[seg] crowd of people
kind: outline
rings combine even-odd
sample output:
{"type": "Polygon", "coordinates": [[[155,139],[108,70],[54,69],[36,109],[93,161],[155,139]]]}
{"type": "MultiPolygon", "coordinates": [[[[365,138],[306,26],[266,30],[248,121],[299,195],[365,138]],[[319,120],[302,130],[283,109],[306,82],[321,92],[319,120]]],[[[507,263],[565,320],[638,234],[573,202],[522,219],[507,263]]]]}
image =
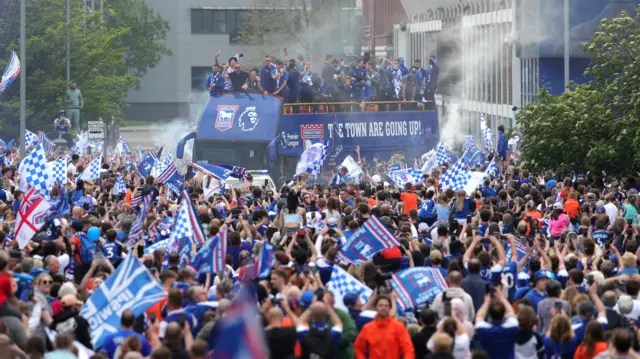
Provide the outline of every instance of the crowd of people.
{"type": "Polygon", "coordinates": [[[426,102],[433,102],[438,80],[439,66],[434,56],[427,56],[424,67],[421,59],[416,59],[412,67],[407,67],[403,58],[393,59],[381,58],[377,63],[367,52],[350,64],[329,54],[325,56],[325,63],[320,71],[314,72],[310,62],[301,56],[287,60],[266,56],[262,66],[246,73],[239,61],[239,55],[230,57],[227,63],[221,65],[218,60],[220,53],[217,52],[211,75],[207,79],[206,88],[212,96],[228,91],[247,91],[281,96],[286,104],[328,102],[349,103],[401,101],[406,102],[414,102],[421,105],[426,102]]]}
{"type": "Polygon", "coordinates": [[[246,285],[246,268],[259,261],[261,250],[269,243],[275,250],[270,272],[249,282],[265,347],[236,358],[338,358],[342,359],[529,358],[638,358],[640,303],[638,184],[633,177],[614,182],[595,175],[558,178],[550,171],[534,175],[507,156],[502,173],[486,180],[482,188],[470,193],[441,189],[438,182],[444,166],[424,175],[421,181],[398,188],[365,173],[356,180],[342,169],[332,185],[308,185],[305,174],[281,189],[254,185],[248,175],[242,187],[205,195],[203,171],[185,180],[185,186],[202,229],[209,239],[226,231],[226,271],[217,273],[200,273],[184,266],[181,254],[156,244],[170,237],[171,225],[160,231],[158,224],[172,223],[182,205],[153,175],[142,179],[122,160],[104,161],[99,178],[88,182],[78,178],[93,160],[88,154],[70,156],[66,184],[52,186],[45,198],[53,204],[68,200],[70,209],[56,213],[23,248],[15,238],[23,223],[19,217],[29,205],[16,166],[3,166],[0,181],[0,238],[4,251],[0,252],[0,355],[24,358],[65,358],[82,357],[118,359],[150,358],[228,358],[219,351],[227,344],[224,321],[233,316],[240,285],[246,285]],[[97,346],[88,321],[80,313],[85,302],[105,284],[128,256],[135,256],[168,294],[139,316],[129,309],[120,314],[120,327],[97,346]],[[414,267],[431,267],[446,277],[446,286],[429,302],[404,310],[398,303],[398,292],[389,282],[394,273],[414,267]],[[401,245],[381,251],[357,265],[345,263],[340,251],[375,216],[401,245]],[[130,244],[129,235],[141,212],[136,199],[150,194],[152,198],[139,239],[130,244]],[[337,289],[334,269],[338,267],[372,294],[363,302],[361,289],[337,289]],[[113,194],[120,175],[127,181],[124,194],[113,194]],[[90,236],[95,250],[87,250],[90,236]]]}

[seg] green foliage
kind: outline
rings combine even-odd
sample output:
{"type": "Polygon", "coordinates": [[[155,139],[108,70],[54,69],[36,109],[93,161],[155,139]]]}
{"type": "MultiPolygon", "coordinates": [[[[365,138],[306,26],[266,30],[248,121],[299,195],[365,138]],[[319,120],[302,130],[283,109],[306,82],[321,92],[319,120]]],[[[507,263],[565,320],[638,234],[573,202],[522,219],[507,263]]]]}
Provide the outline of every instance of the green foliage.
{"type": "MultiPolygon", "coordinates": [[[[157,63],[164,54],[171,55],[164,42],[169,25],[149,9],[142,0],[113,0],[105,2],[105,22],[101,24],[99,12],[87,13],[85,26],[82,13],[82,0],[72,0],[71,10],[72,18],[69,28],[66,22],[66,0],[27,0],[27,45],[26,49],[27,99],[27,128],[34,130],[41,129],[52,130],[52,123],[59,110],[64,108],[63,96],[68,86],[65,80],[66,64],[66,39],[71,40],[71,79],[77,82],[82,92],[85,105],[82,115],[83,121],[114,117],[119,119],[127,105],[128,90],[135,87],[139,78],[157,63]]],[[[7,5],[7,13],[0,18],[0,67],[4,68],[12,50],[19,54],[19,1],[9,1],[7,5]]],[[[19,79],[0,96],[0,124],[4,130],[17,133],[19,114],[19,79]]]]}
{"type": "Polygon", "coordinates": [[[618,18],[604,19],[590,42],[583,45],[583,51],[593,59],[584,75],[592,80],[585,85],[572,85],[562,96],[554,97],[542,89],[538,95],[537,102],[526,105],[517,114],[518,131],[522,136],[522,158],[527,168],[534,170],[553,169],[564,175],[572,171],[584,173],[588,171],[619,175],[634,174],[640,170],[640,153],[636,150],[640,142],[640,119],[638,111],[640,103],[640,63],[636,61],[640,54],[640,27],[636,19],[623,12],[618,18]]]}

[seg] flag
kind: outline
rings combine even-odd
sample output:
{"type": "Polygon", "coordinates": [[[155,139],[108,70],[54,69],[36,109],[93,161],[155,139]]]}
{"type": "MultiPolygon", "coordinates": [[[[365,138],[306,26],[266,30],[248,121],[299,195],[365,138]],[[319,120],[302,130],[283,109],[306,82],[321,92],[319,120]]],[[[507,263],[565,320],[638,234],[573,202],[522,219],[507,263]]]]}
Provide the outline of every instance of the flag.
{"type": "Polygon", "coordinates": [[[38,136],[34,133],[30,131],[25,129],[25,148],[29,148],[30,147],[38,144],[39,143],[39,139],[38,136]]]}
{"type": "Polygon", "coordinates": [[[517,256],[516,258],[512,258],[513,253],[512,252],[512,248],[510,244],[507,244],[505,250],[505,257],[507,258],[511,258],[511,260],[517,261],[522,258],[525,257],[528,250],[526,246],[517,240],[515,242],[517,256]]]}
{"type": "Polygon", "coordinates": [[[37,144],[37,146],[24,158],[19,167],[20,180],[19,187],[21,190],[26,192],[31,187],[35,187],[42,195],[47,194],[53,185],[53,179],[47,167],[46,156],[42,144],[37,144]]]}
{"type": "Polygon", "coordinates": [[[492,153],[494,152],[494,148],[492,138],[492,133],[491,129],[487,126],[484,113],[483,115],[482,113],[480,117],[481,119],[481,130],[487,152],[492,153]]]}
{"type": "Polygon", "coordinates": [[[400,244],[394,236],[375,216],[371,216],[362,226],[347,239],[347,243],[340,248],[338,255],[340,259],[352,264],[359,264],[370,259],[376,254],[381,251],[395,247],[400,246],[400,244]]]}
{"type": "Polygon", "coordinates": [[[235,302],[230,309],[220,321],[220,326],[216,328],[216,332],[211,335],[210,340],[214,338],[216,344],[211,357],[217,359],[268,359],[268,349],[265,343],[263,327],[259,324],[259,316],[254,303],[250,299],[235,302]]]}
{"type": "Polygon", "coordinates": [[[273,245],[266,240],[264,240],[261,247],[256,263],[257,273],[258,277],[262,278],[266,278],[269,274],[275,262],[275,256],[274,249],[273,245]]]}
{"type": "Polygon", "coordinates": [[[154,177],[155,178],[159,177],[166,168],[165,164],[157,158],[151,170],[151,171],[150,175],[154,177]]]}
{"type": "Polygon", "coordinates": [[[446,150],[443,143],[439,143],[439,144],[436,149],[437,166],[440,166],[444,164],[444,163],[448,163],[450,158],[449,155],[446,150]]]}
{"type": "Polygon", "coordinates": [[[424,163],[421,169],[422,173],[427,174],[432,171],[432,170],[438,166],[437,152],[436,151],[432,149],[431,151],[424,155],[423,156],[425,162],[424,163]]]}
{"type": "Polygon", "coordinates": [[[349,174],[354,178],[355,178],[359,176],[364,172],[361,168],[353,158],[349,155],[344,159],[344,160],[341,165],[342,167],[346,167],[348,170],[348,174],[349,174]]]}
{"type": "Polygon", "coordinates": [[[172,191],[177,195],[181,193],[184,183],[184,179],[179,173],[176,168],[175,163],[172,162],[165,170],[165,171],[160,174],[157,179],[159,183],[161,183],[168,187],[172,191]]]}
{"type": "Polygon", "coordinates": [[[31,188],[25,195],[18,209],[16,221],[16,225],[14,233],[20,249],[23,249],[46,222],[46,218],[51,205],[47,202],[37,193],[35,188],[31,188]]]}
{"type": "Polygon", "coordinates": [[[138,158],[141,159],[142,159],[143,155],[143,153],[140,145],[137,145],[137,146],[136,150],[137,148],[138,158]]]}
{"type": "Polygon", "coordinates": [[[223,225],[217,235],[211,239],[201,248],[193,259],[191,266],[194,271],[201,273],[217,273],[224,272],[226,263],[227,239],[228,229],[226,225],[223,225]]]}
{"type": "Polygon", "coordinates": [[[186,237],[198,244],[203,244],[205,241],[205,236],[200,223],[198,216],[197,216],[191,200],[187,191],[183,189],[182,192],[181,205],[176,215],[169,242],[169,249],[173,252],[178,250],[181,239],[186,237]]]}
{"type": "Polygon", "coordinates": [[[397,294],[398,303],[405,311],[425,303],[431,302],[436,296],[447,288],[446,282],[439,269],[430,267],[419,266],[419,267],[408,268],[397,273],[393,273],[391,282],[392,286],[397,294]]]}
{"type": "Polygon", "coordinates": [[[141,203],[142,205],[138,214],[134,222],[131,227],[127,240],[126,244],[127,248],[131,249],[134,248],[136,243],[140,238],[143,232],[144,226],[144,222],[146,218],[151,205],[153,193],[149,193],[148,195],[144,196],[139,196],[136,198],[141,198],[141,203]]]}
{"type": "Polygon", "coordinates": [[[179,256],[180,260],[179,265],[180,268],[186,268],[191,262],[193,258],[194,250],[193,244],[191,239],[187,237],[180,238],[180,243],[178,251],[179,256]]]}
{"type": "Polygon", "coordinates": [[[151,306],[164,298],[167,294],[158,282],[132,252],[118,265],[113,274],[109,275],[105,282],[93,292],[82,308],[80,315],[86,319],[89,323],[91,331],[93,347],[100,348],[107,336],[120,330],[122,312],[129,309],[133,311],[134,317],[141,315],[151,306]]]}
{"type": "Polygon", "coordinates": [[[332,271],[331,277],[329,281],[326,285],[326,289],[334,294],[334,299],[335,306],[346,311],[347,309],[342,299],[345,294],[353,292],[360,292],[360,299],[363,304],[366,303],[367,299],[371,296],[373,291],[364,284],[352,276],[338,265],[334,265],[332,271]]]}
{"type": "Polygon", "coordinates": [[[18,57],[14,51],[12,51],[10,57],[9,62],[7,66],[4,71],[0,80],[0,94],[4,92],[9,85],[17,78],[20,72],[20,62],[18,57]]]}
{"type": "Polygon", "coordinates": [[[276,161],[277,157],[277,148],[276,144],[279,138],[280,138],[280,134],[274,138],[274,139],[270,141],[267,147],[267,157],[268,161],[276,161]]]}
{"type": "Polygon", "coordinates": [[[399,163],[401,164],[396,164],[389,166],[387,170],[391,172],[401,170],[407,169],[408,167],[408,165],[404,163],[399,163]]]}
{"type": "Polygon", "coordinates": [[[214,165],[207,164],[200,162],[198,163],[192,163],[192,167],[197,170],[202,172],[207,175],[215,179],[219,180],[224,181],[231,176],[231,170],[227,169],[214,165]]]}
{"type": "Polygon", "coordinates": [[[475,136],[473,135],[465,135],[464,140],[464,149],[466,150],[475,147],[475,136]]]}
{"type": "Polygon", "coordinates": [[[84,181],[88,181],[98,179],[100,178],[100,172],[102,161],[102,155],[101,155],[96,158],[92,160],[88,167],[87,167],[78,178],[84,181]]]}
{"type": "Polygon", "coordinates": [[[6,155],[7,145],[1,138],[0,140],[0,166],[3,166],[4,164],[5,159],[6,155]]]}
{"type": "Polygon", "coordinates": [[[113,192],[114,195],[118,195],[126,193],[126,187],[123,176],[119,175],[114,185],[113,192]]]}
{"type": "Polygon", "coordinates": [[[51,198],[48,203],[51,205],[46,221],[51,221],[58,217],[65,216],[69,215],[71,209],[69,201],[69,197],[66,190],[64,185],[60,185],[58,198],[51,198]]]}
{"type": "Polygon", "coordinates": [[[54,183],[60,184],[64,186],[67,182],[67,157],[62,157],[54,161],[49,162],[47,165],[50,174],[53,179],[54,183]]]}
{"type": "Polygon", "coordinates": [[[423,172],[415,168],[408,168],[410,169],[400,170],[386,173],[389,177],[398,187],[403,188],[406,183],[410,183],[415,184],[420,183],[422,180],[423,172]]]}
{"type": "Polygon", "coordinates": [[[441,188],[446,189],[450,189],[456,191],[465,188],[466,184],[471,180],[471,175],[462,161],[459,160],[441,176],[439,182],[441,188]]]}
{"type": "Polygon", "coordinates": [[[236,166],[227,164],[215,164],[215,166],[221,167],[227,169],[231,171],[230,176],[231,177],[240,179],[244,179],[245,177],[246,172],[246,168],[236,166]]]}
{"type": "Polygon", "coordinates": [[[161,158],[163,150],[163,147],[161,146],[158,151],[155,155],[155,157],[159,160],[161,158]]]}
{"type": "Polygon", "coordinates": [[[148,177],[151,172],[152,169],[157,161],[157,159],[153,153],[149,152],[140,162],[137,167],[137,170],[141,177],[145,178],[148,177]]]}
{"type": "Polygon", "coordinates": [[[48,138],[44,132],[39,130],[38,134],[38,138],[40,143],[42,143],[44,147],[46,152],[50,154],[55,152],[55,148],[56,146],[54,142],[48,138]]]}
{"type": "Polygon", "coordinates": [[[169,166],[173,161],[173,156],[172,152],[169,152],[165,158],[163,163],[165,167],[169,166]]]}
{"type": "Polygon", "coordinates": [[[300,158],[296,167],[296,171],[295,175],[299,175],[303,173],[318,174],[321,172],[322,166],[327,154],[327,150],[328,146],[326,140],[322,143],[316,143],[308,147],[302,154],[300,158]]]}
{"type": "Polygon", "coordinates": [[[126,140],[126,139],[121,136],[120,135],[118,142],[116,146],[117,153],[121,155],[125,155],[131,152],[128,144],[126,140]]]}
{"type": "Polygon", "coordinates": [[[489,164],[485,170],[484,175],[485,173],[485,178],[490,176],[494,176],[498,174],[499,172],[499,168],[495,162],[495,157],[489,164]]]}

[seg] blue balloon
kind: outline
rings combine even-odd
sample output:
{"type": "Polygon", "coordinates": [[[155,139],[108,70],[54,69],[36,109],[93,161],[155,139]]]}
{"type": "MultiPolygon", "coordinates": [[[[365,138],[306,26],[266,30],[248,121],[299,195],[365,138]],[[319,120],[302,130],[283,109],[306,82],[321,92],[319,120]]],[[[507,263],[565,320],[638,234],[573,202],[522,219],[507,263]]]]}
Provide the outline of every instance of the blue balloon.
{"type": "Polygon", "coordinates": [[[87,234],[88,238],[93,242],[97,241],[100,236],[100,229],[97,227],[92,227],[88,230],[87,234]]]}

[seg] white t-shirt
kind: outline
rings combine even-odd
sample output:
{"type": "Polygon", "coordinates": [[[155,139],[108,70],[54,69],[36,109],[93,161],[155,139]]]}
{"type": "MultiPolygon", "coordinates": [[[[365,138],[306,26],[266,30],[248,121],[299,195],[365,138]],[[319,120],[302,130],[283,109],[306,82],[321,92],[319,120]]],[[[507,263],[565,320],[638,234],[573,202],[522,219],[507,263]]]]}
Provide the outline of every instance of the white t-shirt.
{"type": "Polygon", "coordinates": [[[77,172],[76,166],[71,162],[70,162],[67,167],[67,172],[73,175],[75,175],[77,172]]]}
{"type": "Polygon", "coordinates": [[[614,225],[615,221],[616,218],[619,212],[618,208],[615,204],[611,203],[609,203],[604,206],[605,208],[605,212],[609,218],[610,222],[610,225],[614,225]]]}

